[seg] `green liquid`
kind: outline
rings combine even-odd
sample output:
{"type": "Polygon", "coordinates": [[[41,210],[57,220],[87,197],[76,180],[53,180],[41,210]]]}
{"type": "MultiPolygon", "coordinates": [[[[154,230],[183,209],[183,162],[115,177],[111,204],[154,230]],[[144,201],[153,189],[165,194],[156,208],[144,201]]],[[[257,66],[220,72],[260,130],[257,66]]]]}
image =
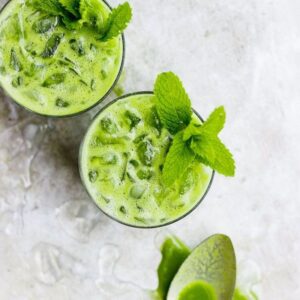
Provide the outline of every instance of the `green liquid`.
{"type": "MultiPolygon", "coordinates": [[[[161,126],[154,105],[154,96],[150,94],[136,94],[119,100],[105,108],[95,119],[89,129],[83,142],[81,150],[80,167],[83,181],[89,193],[98,206],[108,215],[126,224],[143,227],[157,226],[169,223],[183,216],[196,206],[208,188],[212,175],[212,170],[195,161],[173,186],[166,188],[161,181],[162,170],[168,150],[171,144],[172,136],[169,131],[161,126]]],[[[201,122],[195,114],[195,121],[201,122]]]]}
{"type": "MultiPolygon", "coordinates": [[[[105,43],[97,40],[97,32],[84,26],[80,29],[71,31],[66,29],[56,17],[49,16],[35,10],[28,4],[29,0],[11,0],[0,14],[0,84],[15,101],[30,110],[43,115],[58,116],[72,115],[86,110],[93,106],[103,98],[113,85],[120,71],[123,53],[123,44],[121,36],[105,43]]],[[[105,3],[100,0],[107,16],[110,10],[105,3]]]]}
{"type": "Polygon", "coordinates": [[[191,250],[180,240],[174,236],[170,236],[164,241],[161,247],[161,254],[162,256],[161,261],[157,270],[158,280],[159,284],[157,289],[151,294],[153,300],[166,300],[169,288],[172,281],[179,269],[182,264],[190,254],[191,250]]]}

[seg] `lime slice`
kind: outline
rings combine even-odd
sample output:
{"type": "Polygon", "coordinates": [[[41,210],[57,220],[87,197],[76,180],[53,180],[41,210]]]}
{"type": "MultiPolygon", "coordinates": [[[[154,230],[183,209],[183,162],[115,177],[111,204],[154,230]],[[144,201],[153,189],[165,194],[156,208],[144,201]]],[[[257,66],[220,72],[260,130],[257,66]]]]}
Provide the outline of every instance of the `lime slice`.
{"type": "Polygon", "coordinates": [[[184,288],[181,292],[179,296],[178,300],[217,300],[216,295],[214,290],[213,287],[209,284],[205,282],[200,280],[201,281],[196,281],[191,283],[184,288]]]}
{"type": "Polygon", "coordinates": [[[167,300],[174,300],[178,298],[182,290],[190,283],[200,280],[206,282],[212,286],[215,291],[217,300],[227,300],[232,299],[234,291],[236,278],[236,262],[234,250],[231,240],[227,236],[218,234],[209,238],[200,244],[183,263],[172,282],[167,296],[167,300]]]}

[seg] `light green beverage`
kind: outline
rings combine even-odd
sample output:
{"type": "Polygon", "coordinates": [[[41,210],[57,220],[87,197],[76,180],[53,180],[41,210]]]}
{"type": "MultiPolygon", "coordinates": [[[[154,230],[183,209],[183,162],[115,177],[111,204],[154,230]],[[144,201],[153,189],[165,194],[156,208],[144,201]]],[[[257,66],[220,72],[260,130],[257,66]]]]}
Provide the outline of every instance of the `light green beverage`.
{"type": "MultiPolygon", "coordinates": [[[[172,142],[173,136],[161,123],[156,110],[153,93],[137,93],[120,98],[107,106],[97,115],[88,130],[81,147],[80,160],[80,169],[83,182],[91,197],[103,212],[112,218],[124,224],[139,227],[155,227],[168,224],[181,218],[193,210],[201,201],[205,195],[212,181],[213,171],[199,162],[195,160],[171,187],[166,187],[162,182],[162,171],[168,150],[172,142]]],[[[195,112],[192,117],[196,123],[201,124],[201,118],[195,112]]]]}
{"type": "MultiPolygon", "coordinates": [[[[95,30],[84,23],[73,28],[67,28],[60,16],[50,15],[33,7],[30,0],[11,0],[3,9],[0,16],[0,84],[9,95],[19,104],[32,111],[42,115],[53,116],[70,116],[87,110],[95,105],[105,97],[116,81],[121,71],[124,52],[124,47],[122,34],[107,41],[101,41],[95,30]]],[[[102,0],[98,0],[99,11],[95,12],[105,20],[111,11],[108,5],[102,0]]]]}

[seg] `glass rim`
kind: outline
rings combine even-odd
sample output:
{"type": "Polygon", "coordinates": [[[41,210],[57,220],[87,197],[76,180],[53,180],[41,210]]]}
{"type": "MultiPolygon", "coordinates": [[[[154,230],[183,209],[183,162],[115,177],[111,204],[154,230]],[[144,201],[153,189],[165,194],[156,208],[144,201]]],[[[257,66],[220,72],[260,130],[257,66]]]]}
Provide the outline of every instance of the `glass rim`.
{"type": "MultiPolygon", "coordinates": [[[[141,91],[139,92],[135,92],[123,95],[111,101],[101,108],[97,113],[92,119],[81,142],[79,152],[78,160],[79,170],[81,181],[86,191],[90,198],[99,210],[105,215],[109,218],[118,223],[124,225],[128,227],[139,229],[152,229],[165,227],[180,221],[189,215],[198,208],[203,201],[206,197],[211,188],[214,178],[216,172],[212,169],[210,177],[209,182],[203,194],[193,207],[185,213],[179,217],[175,219],[168,222],[162,224],[145,226],[137,225],[132,224],[124,222],[113,216],[104,211],[96,202],[88,190],[87,185],[84,178],[81,161],[82,161],[83,147],[89,131],[91,127],[100,114],[106,109],[113,104],[120,100],[128,98],[133,96],[140,95],[154,95],[154,91],[141,91]]],[[[198,118],[203,122],[204,121],[200,114],[196,110],[192,109],[198,118]]]]}
{"type": "MultiPolygon", "coordinates": [[[[24,109],[29,112],[34,114],[38,116],[45,117],[53,119],[60,119],[76,117],[80,115],[89,111],[97,106],[105,100],[110,94],[118,82],[122,73],[124,67],[125,59],[126,46],[125,45],[125,37],[124,33],[121,33],[122,52],[121,63],[119,68],[118,73],[114,81],[111,86],[103,96],[93,104],[90,106],[81,111],[65,115],[53,115],[41,113],[35,111],[16,101],[13,96],[11,96],[9,92],[0,84],[0,88],[5,92],[5,94],[9,96],[10,100],[18,106],[24,109]]],[[[9,3],[17,0],[8,0],[0,10],[0,16],[9,3]]],[[[112,11],[112,7],[110,5],[107,1],[108,0],[100,0],[109,8],[111,12],[112,11]]]]}

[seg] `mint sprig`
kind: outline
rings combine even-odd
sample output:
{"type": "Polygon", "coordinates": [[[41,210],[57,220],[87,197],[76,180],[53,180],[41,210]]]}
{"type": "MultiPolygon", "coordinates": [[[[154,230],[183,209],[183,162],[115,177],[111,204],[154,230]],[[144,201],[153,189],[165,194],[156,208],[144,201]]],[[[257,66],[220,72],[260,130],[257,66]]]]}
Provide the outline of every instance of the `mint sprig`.
{"type": "Polygon", "coordinates": [[[232,155],[225,145],[221,141],[217,136],[209,135],[200,135],[198,136],[193,136],[191,142],[190,147],[196,154],[199,161],[215,170],[215,171],[226,176],[235,176],[235,163],[232,155]]]}
{"type": "Polygon", "coordinates": [[[49,15],[54,16],[60,17],[62,22],[65,26],[67,29],[71,30],[78,27],[79,23],[78,22],[80,16],[78,8],[78,1],[80,0],[47,0],[43,1],[37,0],[33,0],[29,3],[33,6],[32,7],[49,15]]]}
{"type": "Polygon", "coordinates": [[[99,1],[100,0],[80,0],[80,4],[79,8],[81,17],[80,23],[92,27],[96,29],[97,33],[104,29],[107,16],[105,11],[104,8],[99,1]]]}
{"type": "Polygon", "coordinates": [[[197,156],[198,160],[217,171],[217,172],[226,176],[234,176],[235,172],[235,163],[232,155],[225,145],[221,141],[218,136],[219,132],[223,129],[226,119],[226,115],[224,107],[220,106],[213,111],[205,122],[200,126],[196,124],[192,123],[184,130],[183,138],[190,146],[190,147],[197,156]]]}
{"type": "Polygon", "coordinates": [[[122,4],[115,8],[108,14],[99,0],[47,0],[43,1],[37,0],[31,0],[31,5],[36,9],[53,16],[59,16],[67,29],[72,30],[81,27],[83,24],[95,30],[99,37],[98,39],[104,42],[116,37],[125,30],[132,18],[132,10],[128,2],[122,4]]]}
{"type": "Polygon", "coordinates": [[[102,41],[107,41],[117,36],[123,32],[127,27],[132,18],[132,10],[128,2],[125,2],[112,10],[107,20],[105,28],[103,31],[101,38],[102,41]]]}
{"type": "Polygon", "coordinates": [[[192,137],[194,135],[203,134],[207,133],[208,135],[213,134],[218,135],[224,127],[224,126],[226,119],[226,114],[225,110],[223,106],[220,106],[213,111],[205,122],[204,124],[200,125],[201,124],[196,124],[193,122],[191,122],[184,132],[184,139],[185,141],[192,137]]]}
{"type": "Polygon", "coordinates": [[[67,14],[65,10],[62,6],[58,0],[48,0],[44,1],[36,0],[32,0],[31,3],[32,6],[36,9],[42,11],[51,15],[60,16],[66,16],[67,14]]]}
{"type": "Polygon", "coordinates": [[[187,127],[191,120],[192,112],[191,106],[191,102],[179,78],[172,72],[162,73],[163,74],[158,75],[154,88],[155,100],[156,107],[161,121],[166,128],[173,134],[187,127]]]}
{"type": "Polygon", "coordinates": [[[157,78],[154,89],[155,99],[158,114],[163,124],[171,133],[175,135],[173,142],[167,155],[163,170],[162,178],[166,186],[172,185],[176,180],[189,166],[196,159],[202,163],[210,167],[216,171],[226,176],[234,176],[235,172],[235,163],[232,155],[219,138],[218,135],[223,128],[226,120],[226,115],[224,107],[219,107],[214,110],[203,124],[197,123],[192,119],[192,115],[191,102],[179,78],[172,72],[160,74],[157,78]]]}
{"type": "Polygon", "coordinates": [[[79,9],[80,5],[80,0],[59,0],[60,4],[71,14],[76,18],[79,19],[80,17],[80,13],[79,9]]]}
{"type": "Polygon", "coordinates": [[[172,144],[166,158],[164,165],[162,177],[164,183],[168,186],[172,185],[178,177],[178,174],[183,174],[194,160],[196,158],[196,154],[190,148],[186,146],[186,144],[183,140],[183,131],[177,133],[174,137],[172,144]]]}

